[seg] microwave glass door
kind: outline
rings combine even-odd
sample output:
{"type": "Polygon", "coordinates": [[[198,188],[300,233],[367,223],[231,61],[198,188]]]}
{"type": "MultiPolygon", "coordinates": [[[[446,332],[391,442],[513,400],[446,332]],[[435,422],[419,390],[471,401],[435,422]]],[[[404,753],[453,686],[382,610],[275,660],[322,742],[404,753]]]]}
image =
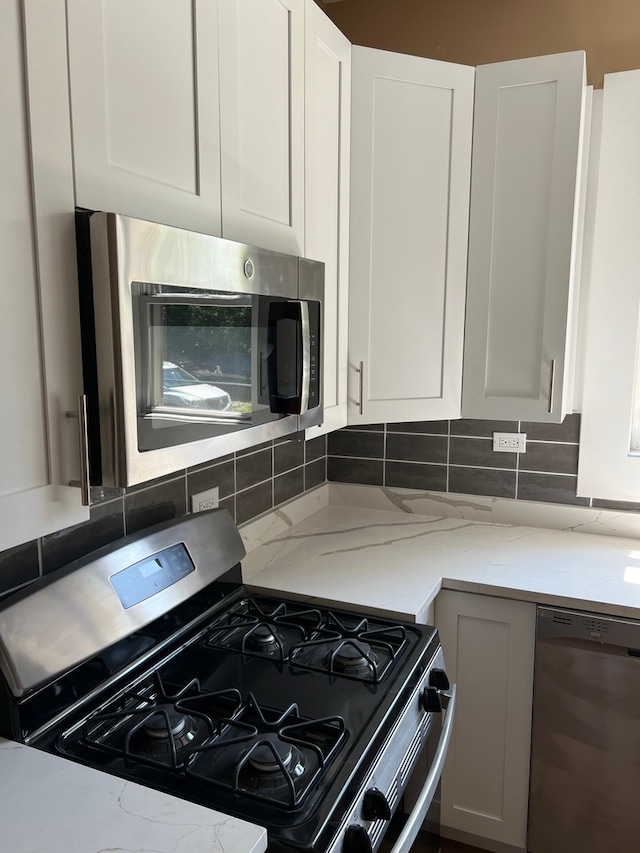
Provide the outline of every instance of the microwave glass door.
{"type": "Polygon", "coordinates": [[[132,289],[135,345],[138,450],[146,451],[218,436],[277,420],[293,412],[297,404],[297,389],[303,387],[305,324],[306,311],[300,316],[300,302],[277,297],[184,288],[174,286],[134,283],[132,289]]]}

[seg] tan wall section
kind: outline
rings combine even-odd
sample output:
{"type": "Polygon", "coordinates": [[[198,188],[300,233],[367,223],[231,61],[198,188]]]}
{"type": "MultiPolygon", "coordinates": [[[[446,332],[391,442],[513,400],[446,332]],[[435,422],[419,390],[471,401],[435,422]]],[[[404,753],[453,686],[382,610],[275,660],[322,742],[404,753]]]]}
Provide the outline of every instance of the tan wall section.
{"type": "Polygon", "coordinates": [[[587,54],[588,82],[600,88],[605,73],[640,68],[640,0],[502,0],[343,0],[327,3],[317,0],[318,4],[354,44],[362,45],[471,65],[477,65],[509,59],[583,49],[587,54]]]}

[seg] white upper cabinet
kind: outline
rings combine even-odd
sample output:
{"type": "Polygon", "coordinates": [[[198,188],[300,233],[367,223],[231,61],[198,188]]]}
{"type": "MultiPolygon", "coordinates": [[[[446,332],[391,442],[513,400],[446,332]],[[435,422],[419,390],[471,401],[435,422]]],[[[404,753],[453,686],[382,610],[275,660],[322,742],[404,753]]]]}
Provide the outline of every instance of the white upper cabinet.
{"type": "Polygon", "coordinates": [[[348,292],[350,111],[351,95],[351,44],[321,11],[313,0],[307,0],[305,24],[305,252],[308,257],[325,262],[323,383],[324,423],[308,430],[307,437],[312,437],[343,426],[347,423],[348,292]]]}
{"type": "Polygon", "coordinates": [[[219,119],[217,45],[217,0],[68,0],[69,65],[75,173],[76,203],[82,207],[110,211],[219,235],[221,231],[219,119]]]}
{"type": "Polygon", "coordinates": [[[220,128],[221,132],[223,237],[294,254],[304,253],[304,0],[219,0],[220,128]]]}
{"type": "Polygon", "coordinates": [[[4,122],[0,140],[0,252],[3,267],[2,310],[0,314],[0,344],[3,366],[0,376],[0,393],[4,404],[0,421],[0,550],[88,519],[89,510],[81,505],[81,490],[68,484],[81,478],[77,420],[66,417],[66,411],[77,411],[78,396],[82,391],[73,209],[73,194],[66,71],[64,4],[43,0],[8,0],[0,5],[0,64],[3,82],[0,92],[0,111],[4,122]]]}
{"type": "Polygon", "coordinates": [[[462,413],[464,417],[559,422],[571,410],[574,278],[579,241],[579,205],[586,92],[584,55],[582,51],[481,66],[476,71],[468,277],[462,413]]]}
{"type": "Polygon", "coordinates": [[[349,327],[349,424],[455,418],[460,416],[473,103],[474,68],[355,46],[352,51],[351,241],[349,327]]]}

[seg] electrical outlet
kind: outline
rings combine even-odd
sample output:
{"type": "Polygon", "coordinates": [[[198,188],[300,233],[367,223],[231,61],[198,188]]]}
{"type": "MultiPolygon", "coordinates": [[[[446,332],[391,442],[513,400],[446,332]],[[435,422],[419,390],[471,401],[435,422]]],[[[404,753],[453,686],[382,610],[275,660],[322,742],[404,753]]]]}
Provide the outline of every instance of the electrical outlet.
{"type": "Polygon", "coordinates": [[[196,494],[192,495],[191,500],[191,510],[193,513],[212,509],[219,507],[219,487],[215,487],[196,494]]]}
{"type": "Polygon", "coordinates": [[[522,453],[526,452],[526,433],[505,433],[493,432],[493,450],[500,452],[518,452],[522,453]]]}

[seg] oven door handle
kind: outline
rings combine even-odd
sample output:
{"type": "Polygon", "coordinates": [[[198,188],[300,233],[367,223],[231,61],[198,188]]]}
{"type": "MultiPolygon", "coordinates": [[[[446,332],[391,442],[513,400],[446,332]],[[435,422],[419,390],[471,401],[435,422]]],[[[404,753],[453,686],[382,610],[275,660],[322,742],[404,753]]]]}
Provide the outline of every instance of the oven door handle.
{"type": "Polygon", "coordinates": [[[390,853],[409,853],[412,844],[419,832],[432,802],[439,783],[451,739],[453,726],[456,700],[456,687],[454,683],[448,693],[441,693],[443,698],[450,696],[446,709],[446,715],[436,753],[423,787],[417,799],[416,803],[390,853]]]}

